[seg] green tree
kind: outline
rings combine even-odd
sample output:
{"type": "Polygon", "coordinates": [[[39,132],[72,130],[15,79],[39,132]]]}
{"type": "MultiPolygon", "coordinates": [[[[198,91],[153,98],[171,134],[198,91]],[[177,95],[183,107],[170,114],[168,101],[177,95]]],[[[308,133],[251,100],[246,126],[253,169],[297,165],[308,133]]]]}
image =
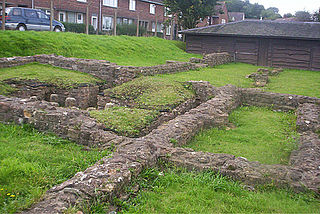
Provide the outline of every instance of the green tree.
{"type": "Polygon", "coordinates": [[[267,10],[263,10],[261,13],[261,17],[263,17],[263,19],[267,19],[274,20],[282,17],[281,16],[278,12],[279,12],[279,9],[274,7],[270,7],[272,8],[268,8],[267,10]]]}
{"type": "Polygon", "coordinates": [[[290,13],[287,13],[283,15],[283,18],[290,18],[294,16],[290,13]]]}
{"type": "Polygon", "coordinates": [[[312,21],[311,17],[312,17],[310,13],[306,11],[297,11],[295,14],[296,19],[299,21],[307,22],[312,21]]]}
{"type": "Polygon", "coordinates": [[[216,4],[216,0],[164,0],[165,6],[170,9],[168,13],[173,15],[173,17],[177,17],[180,25],[181,26],[185,29],[195,28],[201,19],[203,19],[211,15],[213,15],[214,11],[214,8],[216,4]]]}
{"type": "Polygon", "coordinates": [[[313,21],[318,22],[320,22],[320,8],[319,11],[315,12],[313,15],[313,21]]]}

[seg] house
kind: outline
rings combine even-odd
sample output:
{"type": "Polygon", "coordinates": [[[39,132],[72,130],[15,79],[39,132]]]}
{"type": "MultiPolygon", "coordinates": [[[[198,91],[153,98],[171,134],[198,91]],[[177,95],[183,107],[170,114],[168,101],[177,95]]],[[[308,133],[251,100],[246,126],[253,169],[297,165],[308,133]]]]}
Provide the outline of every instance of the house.
{"type": "MultiPolygon", "coordinates": [[[[145,27],[149,33],[164,33],[167,38],[171,36],[174,26],[167,26],[167,28],[163,27],[164,22],[167,20],[165,8],[162,0],[54,0],[54,19],[64,22],[77,23],[86,23],[87,15],[89,16],[89,22],[97,31],[112,31],[116,22],[118,24],[136,24],[139,20],[139,25],[145,27]],[[86,14],[87,8],[89,6],[89,14],[86,14]]],[[[50,12],[50,0],[7,0],[7,7],[11,7],[13,6],[35,8],[44,10],[49,16],[50,12]]]]}
{"type": "Polygon", "coordinates": [[[245,14],[242,12],[228,12],[228,18],[229,22],[232,22],[245,20],[245,14]]]}
{"type": "Polygon", "coordinates": [[[186,35],[187,49],[188,52],[201,54],[205,53],[222,52],[228,52],[233,56],[235,61],[253,64],[261,66],[282,67],[313,70],[320,70],[320,23],[312,22],[283,22],[269,21],[245,20],[244,21],[232,22],[226,24],[214,25],[206,27],[187,30],[180,32],[186,35]]]}
{"type": "Polygon", "coordinates": [[[228,23],[228,12],[226,4],[224,1],[218,1],[213,12],[212,16],[206,18],[202,20],[200,20],[200,23],[196,26],[199,27],[203,27],[213,25],[228,23]]]}

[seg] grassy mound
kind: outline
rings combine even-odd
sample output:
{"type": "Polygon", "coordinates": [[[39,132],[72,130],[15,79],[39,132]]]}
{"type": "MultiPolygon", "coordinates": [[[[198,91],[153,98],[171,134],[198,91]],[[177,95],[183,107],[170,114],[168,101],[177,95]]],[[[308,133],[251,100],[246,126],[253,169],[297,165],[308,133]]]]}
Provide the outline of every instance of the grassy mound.
{"type": "Polygon", "coordinates": [[[187,146],[198,151],[202,151],[214,153],[224,153],[247,158],[250,161],[258,161],[267,164],[287,164],[290,155],[293,149],[295,149],[298,136],[295,130],[295,122],[296,118],[294,114],[273,111],[265,108],[251,107],[241,107],[230,114],[229,120],[235,127],[221,129],[215,128],[200,132],[187,146]]]}
{"type": "Polygon", "coordinates": [[[82,83],[89,83],[93,84],[102,83],[103,81],[85,73],[58,68],[48,65],[44,65],[36,63],[33,63],[25,65],[8,68],[0,69],[0,95],[8,95],[14,91],[15,89],[11,87],[2,81],[10,79],[27,80],[36,80],[42,82],[44,82],[55,85],[62,88],[66,88],[81,84],[82,83]]]}
{"type": "Polygon", "coordinates": [[[190,57],[197,56],[199,55],[189,54],[179,47],[186,45],[176,41],[170,41],[154,37],[145,37],[115,36],[92,35],[70,33],[38,32],[30,31],[26,32],[10,31],[6,31],[4,32],[0,32],[0,57],[25,56],[39,54],[53,54],[62,55],[66,57],[72,57],[94,59],[102,59],[111,61],[120,65],[143,66],[148,66],[160,64],[164,64],[166,60],[188,61],[190,57]]]}
{"type": "Polygon", "coordinates": [[[159,110],[169,110],[178,105],[184,101],[193,97],[194,93],[181,83],[173,80],[164,79],[160,77],[155,76],[147,77],[142,77],[129,82],[123,84],[115,88],[106,90],[105,93],[114,98],[120,100],[132,103],[140,108],[152,109],[159,110]]]}
{"type": "Polygon", "coordinates": [[[42,134],[27,126],[22,127],[13,125],[5,125],[0,122],[0,209],[0,213],[14,213],[28,207],[33,203],[39,200],[44,193],[50,188],[55,185],[61,183],[70,178],[76,173],[85,169],[110,153],[109,151],[99,151],[97,150],[85,151],[83,147],[51,135],[42,134]]]}
{"type": "Polygon", "coordinates": [[[96,119],[100,122],[104,124],[107,129],[114,131],[119,134],[131,137],[138,136],[141,130],[146,127],[159,115],[158,111],[131,108],[121,107],[114,107],[103,110],[98,110],[90,111],[90,116],[96,119]]]}

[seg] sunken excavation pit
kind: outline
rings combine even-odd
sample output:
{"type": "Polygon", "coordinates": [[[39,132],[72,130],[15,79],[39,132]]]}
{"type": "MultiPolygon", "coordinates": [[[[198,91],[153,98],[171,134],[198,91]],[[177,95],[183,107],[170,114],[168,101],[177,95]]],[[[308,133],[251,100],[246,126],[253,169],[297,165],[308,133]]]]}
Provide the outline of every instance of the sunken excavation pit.
{"type": "MultiPolygon", "coordinates": [[[[298,191],[311,190],[319,194],[320,178],[320,141],[319,137],[320,127],[320,99],[297,95],[293,95],[264,92],[258,89],[244,89],[229,85],[217,88],[204,81],[191,81],[182,85],[183,88],[192,89],[190,95],[169,106],[153,106],[138,102],[135,95],[132,99],[122,99],[110,86],[116,86],[140,76],[129,72],[132,77],[124,79],[118,78],[116,82],[102,78],[107,86],[102,84],[84,85],[62,91],[53,87],[49,90],[47,86],[31,85],[35,83],[27,81],[22,84],[15,82],[11,83],[17,85],[19,97],[13,96],[0,96],[0,121],[7,123],[30,124],[39,130],[45,132],[52,132],[61,137],[69,139],[77,143],[91,147],[107,148],[112,147],[116,148],[111,157],[105,157],[92,166],[65,182],[50,189],[39,203],[35,204],[23,213],[61,213],[70,207],[98,197],[103,200],[112,202],[113,198],[119,196],[124,189],[143,169],[156,165],[160,159],[191,170],[205,170],[209,169],[251,186],[271,183],[280,187],[286,186],[298,191]],[[297,115],[297,125],[300,136],[298,149],[292,152],[288,165],[270,165],[249,161],[243,157],[236,157],[231,154],[218,154],[198,152],[188,148],[181,148],[202,129],[214,127],[223,127],[229,124],[229,113],[241,106],[248,106],[269,107],[275,110],[284,111],[295,111],[297,115]],[[158,112],[150,123],[140,129],[138,133],[124,134],[111,128],[106,128],[106,124],[98,118],[92,116],[92,111],[103,111],[113,108],[125,107],[138,108],[145,110],[156,108],[158,112]],[[26,94],[22,91],[28,91],[33,93],[26,94]]],[[[103,70],[99,70],[100,77],[104,76],[103,70]]],[[[189,66],[178,71],[190,70],[189,66]]],[[[171,63],[167,65],[180,66],[171,63]]]]}

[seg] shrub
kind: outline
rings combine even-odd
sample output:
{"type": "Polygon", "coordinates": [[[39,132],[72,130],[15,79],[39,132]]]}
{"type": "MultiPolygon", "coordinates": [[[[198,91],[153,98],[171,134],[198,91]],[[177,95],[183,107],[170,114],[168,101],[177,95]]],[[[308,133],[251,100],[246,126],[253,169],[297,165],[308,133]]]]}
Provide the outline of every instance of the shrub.
{"type": "MultiPolygon", "coordinates": [[[[123,35],[136,36],[137,27],[136,24],[124,24],[120,25],[121,24],[117,25],[117,35],[123,35]]],[[[139,35],[142,36],[146,34],[146,29],[143,27],[139,26],[139,35]]]]}
{"type": "MultiPolygon", "coordinates": [[[[67,32],[82,33],[86,33],[86,26],[85,24],[81,24],[73,23],[63,22],[63,23],[65,27],[65,31],[67,32]]],[[[91,24],[90,26],[89,24],[89,34],[95,34],[96,32],[91,24]]]]}

